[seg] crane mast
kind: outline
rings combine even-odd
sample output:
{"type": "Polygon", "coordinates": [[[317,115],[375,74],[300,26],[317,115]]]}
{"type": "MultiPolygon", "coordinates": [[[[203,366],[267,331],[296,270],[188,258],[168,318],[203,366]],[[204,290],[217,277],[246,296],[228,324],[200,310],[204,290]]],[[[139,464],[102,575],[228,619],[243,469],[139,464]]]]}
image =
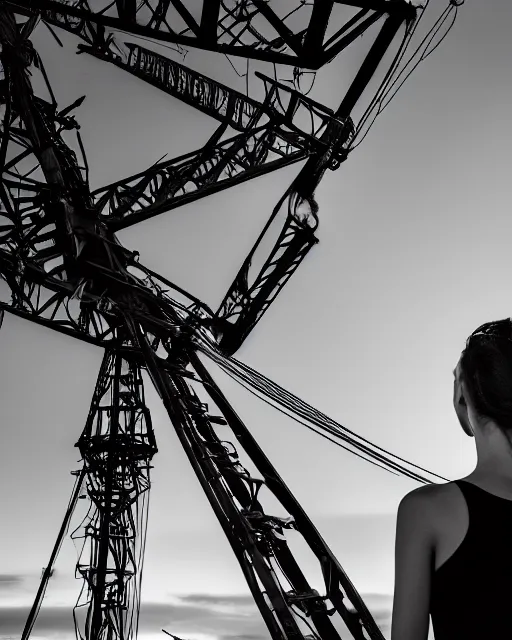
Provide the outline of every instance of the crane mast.
{"type": "Polygon", "coordinates": [[[140,589],[151,465],[158,448],[145,398],[142,371],[148,372],[190,463],[231,546],[273,640],[338,639],[383,640],[382,633],[337,559],[199,358],[196,339],[200,334],[228,358],[240,347],[317,241],[318,213],[315,192],[326,170],[336,170],[346,159],[357,132],[351,114],[401,28],[414,25],[418,10],[405,0],[314,1],[305,28],[296,30],[264,0],[204,0],[199,13],[192,11],[185,0],[150,0],[144,9],[131,0],[119,0],[108,10],[100,0],[92,11],[87,1],[0,0],[0,103],[4,108],[0,144],[0,275],[10,290],[10,300],[0,300],[0,309],[105,349],[86,425],[76,444],[83,460],[63,523],[21,637],[29,640],[60,547],[78,500],[84,497],[91,505],[81,525],[71,535],[83,544],[76,570],[84,585],[73,613],[77,637],[84,640],[130,640],[137,636],[140,589]],[[91,192],[88,182],[88,166],[73,111],[83,103],[83,97],[60,111],[42,62],[29,37],[40,21],[78,36],[80,51],[120,68],[218,121],[217,128],[203,147],[91,192]],[[216,311],[166,278],[151,271],[115,237],[118,230],[301,160],[305,164],[283,194],[216,311]],[[132,43],[121,43],[108,28],[186,47],[308,69],[320,69],[381,18],[382,25],[336,111],[273,78],[258,72],[265,96],[258,101],[154,51],[132,43]],[[324,582],[322,593],[312,587],[285,540],[289,529],[300,535],[318,560],[324,582]],[[284,226],[260,269],[252,265],[278,214],[284,214],[284,226]],[[333,7],[344,4],[356,9],[351,18],[327,38],[333,7]],[[43,71],[51,102],[34,95],[28,73],[33,66],[43,71]],[[265,513],[265,497],[270,491],[288,514],[285,518],[265,513]],[[82,165],[62,136],[74,130],[83,155],[82,165]],[[242,465],[239,449],[250,459],[262,477],[255,477],[242,465]],[[273,37],[265,37],[255,26],[257,16],[268,24],[273,37]],[[210,401],[202,402],[192,382],[200,384],[210,401]],[[221,439],[218,427],[232,431],[233,442],[221,439]],[[230,127],[236,135],[224,137],[230,127]]]}

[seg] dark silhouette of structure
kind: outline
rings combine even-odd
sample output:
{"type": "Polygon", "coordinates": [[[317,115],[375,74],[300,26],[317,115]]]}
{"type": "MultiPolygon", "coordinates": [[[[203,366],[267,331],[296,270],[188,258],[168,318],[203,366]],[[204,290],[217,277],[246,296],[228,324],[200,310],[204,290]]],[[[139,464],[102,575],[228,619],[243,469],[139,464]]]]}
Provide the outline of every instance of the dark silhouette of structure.
{"type": "MultiPolygon", "coordinates": [[[[74,535],[85,542],[76,573],[83,577],[83,589],[74,612],[77,635],[87,640],[128,640],[136,636],[140,601],[140,578],[151,462],[158,449],[144,395],[142,369],[147,371],[163,402],[180,441],[241,567],[273,640],[340,639],[342,627],[356,640],[384,638],[342,567],[199,359],[198,350],[233,367],[271,395],[270,385],[232,357],[318,239],[314,236],[318,223],[315,191],[325,171],[339,168],[363,130],[352,122],[351,113],[401,28],[404,32],[398,51],[364,117],[377,113],[390,92],[423,11],[405,0],[292,0],[290,13],[278,12],[268,0],[149,0],[139,4],[130,0],[96,1],[93,10],[87,0],[0,0],[0,100],[3,116],[0,144],[0,275],[10,289],[10,299],[0,302],[0,309],[104,348],[105,352],[86,425],[77,443],[83,460],[68,508],[21,639],[28,640],[78,499],[90,500],[88,515],[74,535]],[[41,61],[29,38],[37,23],[70,31],[83,41],[78,49],[121,68],[220,121],[217,129],[202,149],[153,166],[141,173],[90,193],[88,168],[74,112],[84,98],[59,111],[41,61]],[[269,221],[215,312],[172,282],[152,272],[116,239],[117,230],[300,160],[306,162],[273,211],[269,221]],[[383,24],[335,113],[278,79],[258,74],[266,90],[260,102],[141,46],[116,41],[113,31],[118,30],[184,46],[292,66],[298,79],[304,69],[319,70],[380,19],[383,24]],[[312,588],[289,548],[284,533],[289,528],[300,533],[319,561],[325,582],[325,595],[312,588]],[[285,211],[285,224],[261,270],[254,274],[253,255],[279,212],[285,211]],[[263,477],[255,478],[242,466],[234,444],[220,440],[215,425],[227,425],[263,477]],[[43,73],[52,101],[45,101],[32,93],[29,70],[33,65],[43,73]],[[259,493],[264,485],[290,515],[284,518],[266,514],[259,493]],[[200,382],[217,410],[214,416],[193,390],[190,381],[200,382]],[[61,134],[74,130],[83,156],[82,165],[61,134]],[[331,17],[341,4],[352,8],[350,17],[334,28],[331,17]],[[230,126],[237,135],[223,139],[230,126]]],[[[410,58],[424,58],[440,26],[429,41],[410,58]]],[[[357,446],[383,463],[387,458],[362,444],[357,446]]],[[[449,3],[445,15],[455,17],[457,1],[449,3]]],[[[280,402],[299,403],[283,391],[280,402]]]]}

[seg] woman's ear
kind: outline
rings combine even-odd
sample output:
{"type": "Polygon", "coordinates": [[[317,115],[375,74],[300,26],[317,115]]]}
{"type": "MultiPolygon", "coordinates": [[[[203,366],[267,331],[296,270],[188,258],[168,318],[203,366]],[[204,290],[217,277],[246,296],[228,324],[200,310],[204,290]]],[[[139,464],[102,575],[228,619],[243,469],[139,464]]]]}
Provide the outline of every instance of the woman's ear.
{"type": "Polygon", "coordinates": [[[465,398],[465,392],[464,385],[462,382],[460,388],[460,392],[459,401],[458,399],[459,404],[464,405],[462,406],[467,406],[467,404],[465,398]]]}
{"type": "Polygon", "coordinates": [[[474,437],[474,429],[469,416],[470,411],[470,407],[466,401],[464,383],[460,379],[456,387],[454,402],[455,410],[460,423],[467,436],[474,437]]]}

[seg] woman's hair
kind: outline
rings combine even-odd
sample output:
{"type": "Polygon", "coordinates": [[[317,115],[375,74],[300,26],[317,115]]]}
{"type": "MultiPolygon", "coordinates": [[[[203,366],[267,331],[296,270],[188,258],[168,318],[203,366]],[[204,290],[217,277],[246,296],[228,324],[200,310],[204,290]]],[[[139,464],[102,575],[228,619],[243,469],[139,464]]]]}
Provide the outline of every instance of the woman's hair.
{"type": "Polygon", "coordinates": [[[479,416],[489,418],[494,421],[507,438],[512,448],[512,321],[509,317],[505,319],[483,324],[469,336],[461,356],[461,369],[462,377],[476,412],[479,416]]]}

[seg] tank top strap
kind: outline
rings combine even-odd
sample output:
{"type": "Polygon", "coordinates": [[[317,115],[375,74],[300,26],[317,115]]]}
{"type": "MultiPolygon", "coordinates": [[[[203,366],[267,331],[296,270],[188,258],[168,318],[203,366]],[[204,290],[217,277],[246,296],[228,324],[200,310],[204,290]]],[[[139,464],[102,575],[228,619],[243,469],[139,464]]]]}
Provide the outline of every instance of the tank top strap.
{"type": "Polygon", "coordinates": [[[454,480],[453,483],[457,485],[462,492],[465,498],[468,496],[471,501],[484,499],[487,493],[475,485],[467,481],[463,480],[454,480]]]}
{"type": "Polygon", "coordinates": [[[455,480],[454,482],[461,490],[466,501],[470,518],[473,523],[480,521],[485,522],[485,518],[490,515],[498,515],[512,521],[512,499],[501,498],[465,480],[455,480]]]}

